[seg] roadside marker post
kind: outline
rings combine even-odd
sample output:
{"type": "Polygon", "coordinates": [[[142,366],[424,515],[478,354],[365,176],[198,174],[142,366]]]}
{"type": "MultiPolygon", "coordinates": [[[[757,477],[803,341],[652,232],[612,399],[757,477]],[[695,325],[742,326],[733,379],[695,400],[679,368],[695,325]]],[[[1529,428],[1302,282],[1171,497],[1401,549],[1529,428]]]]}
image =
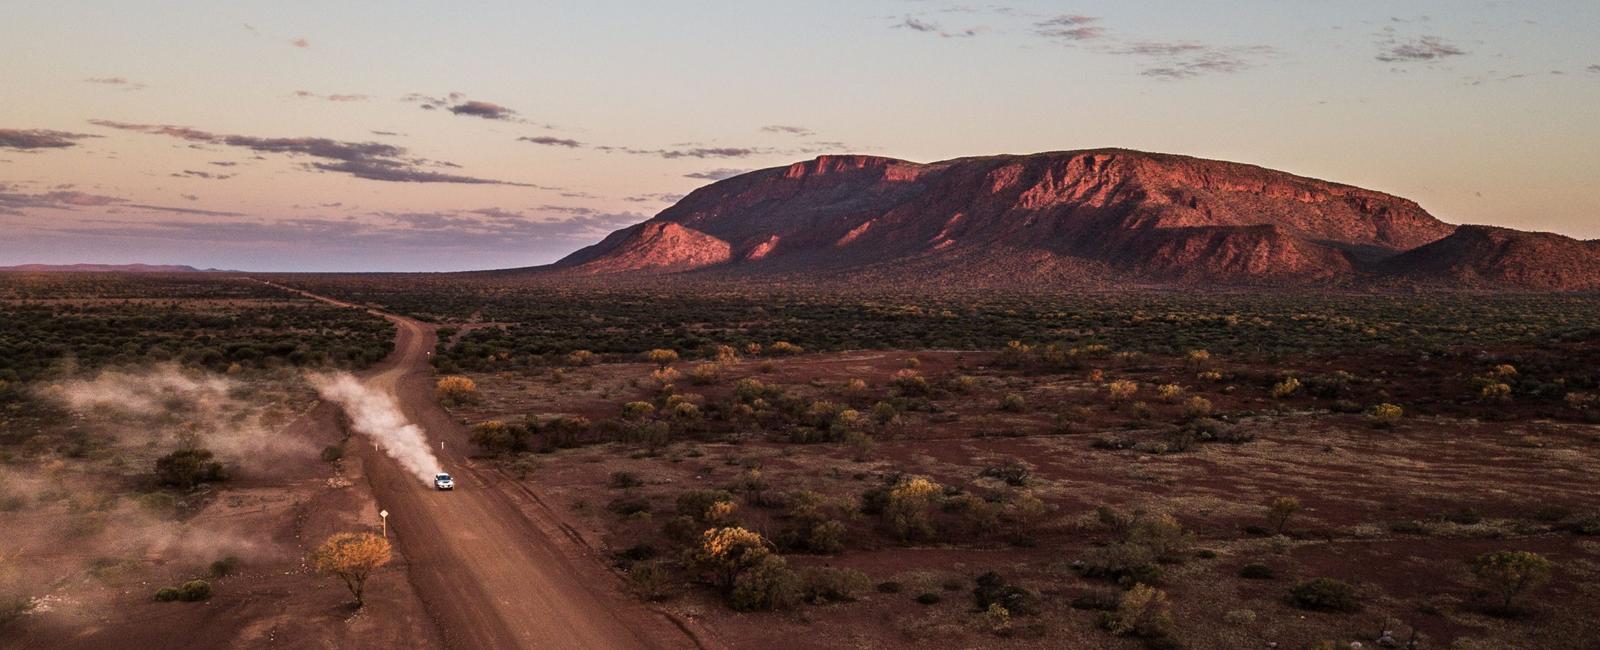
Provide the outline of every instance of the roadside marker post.
{"type": "Polygon", "coordinates": [[[387,518],[389,515],[388,510],[384,509],[380,510],[379,514],[381,518],[383,526],[383,536],[386,540],[387,536],[387,518]]]}

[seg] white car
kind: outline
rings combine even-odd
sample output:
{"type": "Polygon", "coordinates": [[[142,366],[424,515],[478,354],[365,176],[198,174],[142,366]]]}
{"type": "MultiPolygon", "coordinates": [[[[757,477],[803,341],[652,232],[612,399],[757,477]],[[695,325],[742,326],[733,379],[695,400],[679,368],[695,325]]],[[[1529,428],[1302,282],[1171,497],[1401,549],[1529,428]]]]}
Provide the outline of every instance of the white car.
{"type": "Polygon", "coordinates": [[[437,490],[453,490],[454,484],[453,479],[448,473],[440,473],[435,475],[434,483],[437,490]]]}

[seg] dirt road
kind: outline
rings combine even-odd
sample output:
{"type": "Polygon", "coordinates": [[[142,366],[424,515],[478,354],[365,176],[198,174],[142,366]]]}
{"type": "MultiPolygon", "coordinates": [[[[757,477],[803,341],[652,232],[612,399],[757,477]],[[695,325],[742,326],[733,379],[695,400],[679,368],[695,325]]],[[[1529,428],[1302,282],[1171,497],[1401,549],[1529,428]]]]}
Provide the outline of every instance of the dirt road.
{"type": "MultiPolygon", "coordinates": [[[[495,469],[475,465],[466,453],[471,449],[466,430],[435,402],[430,356],[436,340],[432,326],[394,315],[374,311],[397,325],[396,349],[387,360],[363,376],[364,381],[395,396],[406,416],[423,428],[446,470],[457,479],[454,492],[437,492],[368,444],[360,444],[376,500],[390,512],[388,531],[410,563],[410,580],[441,628],[447,646],[454,648],[697,648],[706,644],[670,619],[620,591],[618,581],[587,549],[564,533],[559,522],[523,488],[495,469]]],[[[332,304],[346,303],[297,291],[332,304]]]]}

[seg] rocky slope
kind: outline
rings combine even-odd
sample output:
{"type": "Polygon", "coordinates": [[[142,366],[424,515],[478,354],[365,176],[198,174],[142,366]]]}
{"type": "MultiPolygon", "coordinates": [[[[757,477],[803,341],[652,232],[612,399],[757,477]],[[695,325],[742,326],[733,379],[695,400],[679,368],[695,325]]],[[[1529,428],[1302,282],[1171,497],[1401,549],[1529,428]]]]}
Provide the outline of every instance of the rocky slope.
{"type": "Polygon", "coordinates": [[[871,156],[826,156],[784,167],[751,172],[701,188],[647,222],[617,232],[548,268],[564,275],[683,273],[785,277],[798,275],[865,281],[927,280],[978,285],[1203,284],[1348,284],[1370,278],[1449,277],[1451,272],[1424,270],[1442,266],[1469,268],[1485,284],[1538,288],[1571,286],[1576,267],[1553,270],[1549,277],[1529,270],[1493,271],[1475,258],[1483,247],[1466,247],[1453,254],[1431,253],[1415,262],[1389,263],[1396,255],[1445,240],[1456,230],[1404,198],[1243,164],[1113,149],[966,158],[927,164],[871,156]]]}

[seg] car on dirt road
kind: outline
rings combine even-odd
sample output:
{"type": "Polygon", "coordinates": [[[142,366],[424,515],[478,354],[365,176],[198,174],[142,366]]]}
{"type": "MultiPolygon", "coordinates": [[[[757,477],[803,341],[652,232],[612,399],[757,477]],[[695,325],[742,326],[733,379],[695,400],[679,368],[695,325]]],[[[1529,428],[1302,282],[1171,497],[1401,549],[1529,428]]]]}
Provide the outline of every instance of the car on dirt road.
{"type": "Polygon", "coordinates": [[[439,473],[435,475],[434,483],[437,490],[453,490],[454,484],[453,478],[448,473],[439,473]]]}

